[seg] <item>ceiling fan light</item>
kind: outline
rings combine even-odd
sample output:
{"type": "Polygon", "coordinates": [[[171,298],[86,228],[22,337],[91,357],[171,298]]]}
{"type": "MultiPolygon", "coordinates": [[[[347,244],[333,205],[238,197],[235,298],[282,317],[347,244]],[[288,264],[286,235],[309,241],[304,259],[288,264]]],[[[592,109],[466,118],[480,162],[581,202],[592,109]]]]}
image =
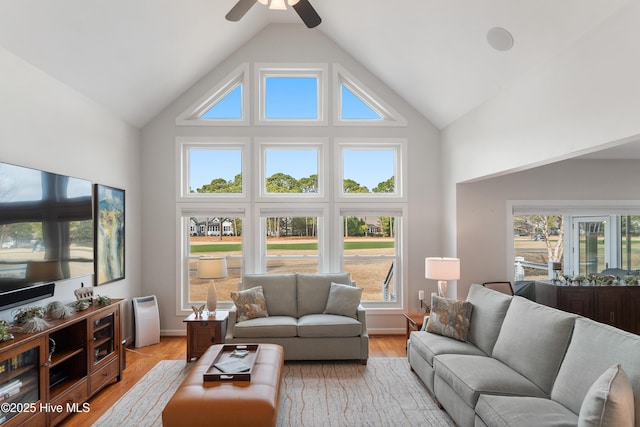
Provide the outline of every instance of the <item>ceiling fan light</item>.
{"type": "Polygon", "coordinates": [[[300,0],[287,0],[287,2],[289,6],[293,6],[297,4],[300,0]]]}
{"type": "Polygon", "coordinates": [[[269,9],[274,10],[286,10],[286,7],[285,0],[271,0],[269,7],[269,9]]]}

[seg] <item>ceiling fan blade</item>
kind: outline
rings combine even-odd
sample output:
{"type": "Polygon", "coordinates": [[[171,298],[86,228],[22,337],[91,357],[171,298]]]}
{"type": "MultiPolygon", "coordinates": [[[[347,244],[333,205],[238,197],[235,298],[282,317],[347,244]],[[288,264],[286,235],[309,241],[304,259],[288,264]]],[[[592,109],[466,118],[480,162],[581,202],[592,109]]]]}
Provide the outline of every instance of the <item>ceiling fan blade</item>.
{"type": "Polygon", "coordinates": [[[229,11],[225,17],[228,20],[234,22],[239,21],[251,8],[258,0],[239,0],[233,8],[229,11]]]}
{"type": "Polygon", "coordinates": [[[322,21],[320,17],[308,0],[301,0],[294,4],[293,7],[304,23],[308,28],[313,28],[319,25],[322,21]]]}

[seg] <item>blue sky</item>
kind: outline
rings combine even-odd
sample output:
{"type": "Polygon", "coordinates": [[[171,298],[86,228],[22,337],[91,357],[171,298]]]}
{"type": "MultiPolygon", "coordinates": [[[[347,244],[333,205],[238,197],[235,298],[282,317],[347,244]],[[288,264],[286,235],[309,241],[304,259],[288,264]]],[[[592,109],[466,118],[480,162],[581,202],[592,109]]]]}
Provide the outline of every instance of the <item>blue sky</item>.
{"type": "MultiPolygon", "coordinates": [[[[311,119],[317,118],[317,82],[315,78],[268,77],[266,85],[266,118],[311,119]]],[[[392,150],[345,150],[343,157],[344,177],[354,180],[372,190],[378,183],[386,180],[394,175],[394,159],[392,150]]],[[[197,154],[190,157],[190,186],[194,190],[216,178],[221,177],[228,181],[241,172],[241,155],[239,150],[197,150],[197,154]]],[[[280,171],[299,179],[318,173],[317,166],[317,151],[311,150],[268,149],[267,154],[266,177],[280,171]]],[[[238,85],[201,117],[206,118],[241,118],[242,87],[238,85]]],[[[356,96],[343,86],[341,90],[343,119],[379,119],[381,118],[356,96]]]]}

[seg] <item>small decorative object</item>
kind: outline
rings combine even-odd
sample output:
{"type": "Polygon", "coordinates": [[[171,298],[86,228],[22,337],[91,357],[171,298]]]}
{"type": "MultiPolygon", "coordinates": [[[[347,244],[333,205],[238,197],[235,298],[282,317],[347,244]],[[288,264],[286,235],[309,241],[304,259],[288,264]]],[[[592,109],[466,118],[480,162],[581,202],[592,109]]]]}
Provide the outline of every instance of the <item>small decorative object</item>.
{"type": "Polygon", "coordinates": [[[47,313],[52,317],[58,319],[63,319],[68,317],[74,313],[75,309],[71,306],[63,304],[61,302],[56,301],[50,302],[47,306],[47,313]]]}
{"type": "Polygon", "coordinates": [[[111,297],[98,295],[96,299],[97,304],[101,306],[107,305],[111,303],[112,302],[111,297]]]}
{"type": "Polygon", "coordinates": [[[88,300],[86,300],[82,299],[77,301],[70,304],[69,305],[75,309],[77,311],[82,311],[88,309],[92,303],[88,300]]]}
{"type": "Polygon", "coordinates": [[[92,301],[94,293],[94,289],[92,286],[86,287],[84,287],[84,283],[81,283],[81,288],[75,290],[74,293],[78,301],[83,300],[85,300],[92,301]]]}
{"type": "Polygon", "coordinates": [[[35,307],[22,308],[13,311],[14,321],[14,332],[25,333],[29,333],[38,332],[43,330],[50,326],[50,325],[44,318],[46,311],[44,307],[35,307]]]}
{"type": "MultiPolygon", "coordinates": [[[[198,278],[202,279],[215,279],[227,277],[227,271],[226,258],[221,257],[217,258],[211,257],[203,257],[198,260],[198,278]]],[[[217,302],[217,293],[214,281],[211,280],[207,293],[207,310],[211,313],[215,313],[217,302]]]]}
{"type": "Polygon", "coordinates": [[[193,311],[195,314],[196,318],[201,318],[205,307],[204,303],[203,305],[199,306],[199,307],[191,305],[193,311]]]}
{"type": "Polygon", "coordinates": [[[97,286],[125,278],[125,190],[114,188],[96,183],[95,190],[96,197],[94,221],[96,221],[95,248],[95,285],[97,286]]]}
{"type": "Polygon", "coordinates": [[[9,323],[3,320],[0,320],[0,342],[6,341],[14,338],[14,337],[10,332],[10,327],[9,323]]]}

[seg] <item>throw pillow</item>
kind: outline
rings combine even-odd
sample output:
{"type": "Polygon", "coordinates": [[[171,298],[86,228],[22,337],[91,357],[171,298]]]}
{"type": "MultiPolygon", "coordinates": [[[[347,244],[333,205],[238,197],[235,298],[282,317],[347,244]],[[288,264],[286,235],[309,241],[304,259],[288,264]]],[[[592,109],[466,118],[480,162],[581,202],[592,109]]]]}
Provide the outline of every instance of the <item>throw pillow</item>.
{"type": "Polygon", "coordinates": [[[603,426],[634,427],[634,397],[631,384],[621,365],[617,364],[608,369],[592,384],[585,397],[580,409],[578,423],[578,427],[599,427],[603,426]]]}
{"type": "Polygon", "coordinates": [[[348,285],[331,283],[327,304],[323,314],[331,314],[347,316],[354,318],[357,318],[357,308],[360,302],[363,289],[348,285]]]}
{"type": "Polygon", "coordinates": [[[231,293],[231,297],[237,309],[237,322],[262,317],[268,317],[269,315],[267,311],[265,299],[262,286],[258,286],[235,293],[231,293]]]}
{"type": "Polygon", "coordinates": [[[432,303],[430,315],[425,331],[445,336],[461,341],[466,341],[468,337],[472,305],[469,301],[448,300],[433,294],[431,303],[432,303]]]}

